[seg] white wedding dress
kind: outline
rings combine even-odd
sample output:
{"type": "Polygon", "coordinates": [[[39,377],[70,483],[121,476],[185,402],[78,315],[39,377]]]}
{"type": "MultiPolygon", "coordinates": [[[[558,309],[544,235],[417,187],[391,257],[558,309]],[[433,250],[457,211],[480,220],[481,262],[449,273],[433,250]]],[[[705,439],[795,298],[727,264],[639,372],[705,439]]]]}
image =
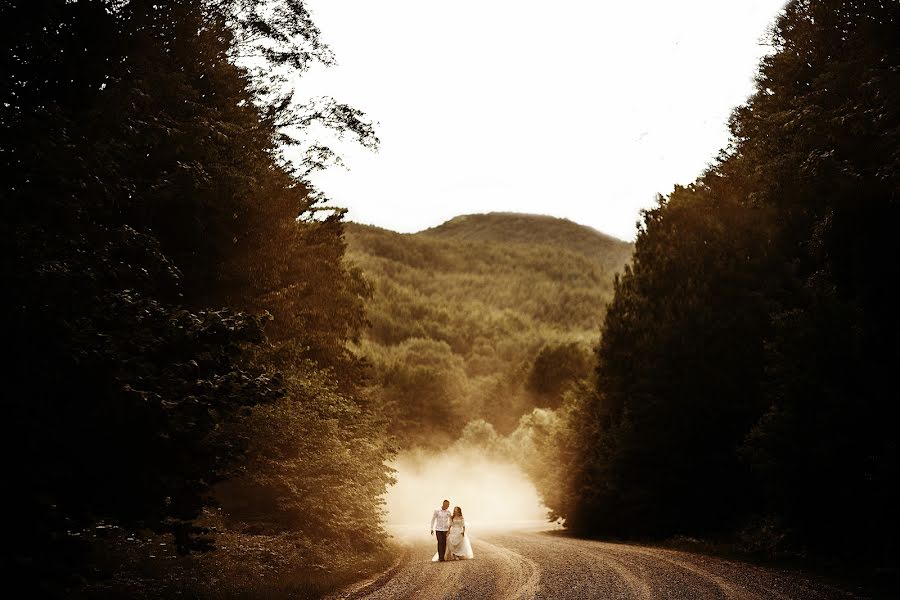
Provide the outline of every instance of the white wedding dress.
{"type": "MultiPolygon", "coordinates": [[[[459,516],[452,519],[450,528],[447,535],[447,541],[445,555],[445,560],[464,559],[472,559],[474,556],[468,535],[462,535],[465,528],[465,519],[459,516]]],[[[434,554],[432,561],[438,561],[438,553],[434,554]]]]}

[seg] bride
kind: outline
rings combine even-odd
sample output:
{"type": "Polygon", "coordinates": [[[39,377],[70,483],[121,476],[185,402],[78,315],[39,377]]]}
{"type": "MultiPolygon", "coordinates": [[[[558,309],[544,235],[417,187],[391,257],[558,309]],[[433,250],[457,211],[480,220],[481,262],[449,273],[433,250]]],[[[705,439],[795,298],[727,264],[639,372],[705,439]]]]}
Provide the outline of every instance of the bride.
{"type": "Polygon", "coordinates": [[[445,560],[455,560],[470,559],[474,558],[472,548],[468,538],[465,534],[466,525],[460,506],[455,506],[453,512],[451,519],[451,526],[447,536],[447,543],[445,555],[445,560]]]}

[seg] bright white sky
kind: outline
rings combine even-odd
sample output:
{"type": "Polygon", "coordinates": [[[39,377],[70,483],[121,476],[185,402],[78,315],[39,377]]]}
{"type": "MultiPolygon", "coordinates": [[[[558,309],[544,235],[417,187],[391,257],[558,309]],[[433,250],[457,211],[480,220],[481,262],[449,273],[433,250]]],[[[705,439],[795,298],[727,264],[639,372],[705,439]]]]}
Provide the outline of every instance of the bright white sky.
{"type": "Polygon", "coordinates": [[[375,153],[345,145],[339,147],[350,170],[332,168],[313,177],[313,182],[338,205],[349,208],[348,219],[409,233],[433,226],[460,214],[496,211],[528,212],[565,217],[627,240],[633,239],[640,209],[654,205],[656,192],[669,193],[675,183],[690,183],[728,141],[726,122],[732,109],[750,95],[758,61],[766,51],[766,33],[784,0],[631,0],[622,2],[578,0],[462,0],[440,2],[424,0],[308,0],[307,4],[340,63],[331,69],[315,68],[297,83],[302,96],[330,95],[365,111],[377,124],[382,147],[375,153]]]}

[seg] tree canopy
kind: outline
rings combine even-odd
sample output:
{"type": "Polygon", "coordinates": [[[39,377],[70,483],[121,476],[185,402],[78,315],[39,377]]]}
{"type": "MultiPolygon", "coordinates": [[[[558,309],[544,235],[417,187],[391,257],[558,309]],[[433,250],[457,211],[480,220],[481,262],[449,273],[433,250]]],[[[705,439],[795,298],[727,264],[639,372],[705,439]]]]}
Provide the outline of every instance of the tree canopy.
{"type": "Polygon", "coordinates": [[[614,274],[626,263],[632,246],[570,221],[548,217],[494,213],[459,217],[433,229],[409,235],[353,224],[348,225],[348,257],[371,286],[372,296],[366,311],[370,325],[361,336],[359,351],[371,365],[370,394],[392,418],[394,432],[409,444],[441,445],[453,440],[470,420],[484,419],[504,434],[514,430],[520,417],[536,406],[558,406],[567,386],[591,374],[590,354],[602,319],[602,307],[611,297],[614,274]]]}
{"type": "MultiPolygon", "coordinates": [[[[4,281],[0,303],[10,354],[3,366],[17,459],[12,465],[15,567],[51,592],[69,588],[97,569],[98,531],[150,532],[124,548],[126,553],[148,553],[139,540],[173,532],[179,552],[208,547],[203,511],[226,498],[220,483],[264,474],[270,495],[283,496],[283,483],[301,476],[308,485],[290,489],[292,505],[273,508],[260,500],[251,513],[273,534],[288,531],[297,539],[324,538],[330,553],[350,553],[380,535],[377,525],[350,541],[310,519],[286,518],[284,512],[323,502],[338,487],[355,501],[328,510],[345,517],[367,510],[376,523],[390,471],[383,463],[391,452],[378,419],[369,418],[355,393],[356,360],[346,347],[362,325],[363,284],[343,265],[342,211],[329,208],[301,177],[316,164],[290,165],[281,154],[286,144],[314,145],[305,131],[319,121],[370,146],[378,142],[362,113],[328,98],[305,102],[282,84],[315,62],[333,60],[301,1],[289,0],[274,4],[261,0],[127,0],[29,0],[0,6],[4,78],[0,116],[4,217],[0,229],[4,281]],[[312,484],[323,463],[340,470],[330,485],[312,484]],[[364,471],[341,470],[348,457],[371,466],[364,471]]],[[[231,532],[244,532],[236,511],[229,515],[231,532]]],[[[315,561],[309,543],[299,563],[315,561]]]]}
{"type": "Polygon", "coordinates": [[[892,231],[898,218],[898,152],[900,73],[897,30],[900,8],[897,4],[826,0],[789,2],[772,30],[774,52],[761,61],[754,94],[730,118],[731,142],[709,169],[688,187],[679,187],[645,215],[632,262],[616,283],[615,296],[605,316],[597,358],[597,386],[582,402],[598,427],[582,428],[579,454],[587,459],[574,472],[566,518],[572,527],[585,532],[652,535],[741,533],[744,544],[771,552],[806,552],[890,562],[893,533],[897,523],[890,475],[897,467],[893,373],[898,363],[900,325],[891,290],[899,271],[892,231]]]}

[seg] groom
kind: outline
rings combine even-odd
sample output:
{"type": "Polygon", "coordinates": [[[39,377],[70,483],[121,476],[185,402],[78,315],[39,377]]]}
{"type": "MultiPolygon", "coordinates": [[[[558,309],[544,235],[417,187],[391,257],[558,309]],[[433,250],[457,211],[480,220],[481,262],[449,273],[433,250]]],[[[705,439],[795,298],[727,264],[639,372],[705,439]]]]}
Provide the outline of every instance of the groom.
{"type": "Polygon", "coordinates": [[[444,557],[446,548],[447,534],[450,524],[449,500],[444,499],[441,509],[434,510],[431,522],[431,534],[434,535],[436,531],[438,553],[439,561],[445,561],[444,557]]]}

